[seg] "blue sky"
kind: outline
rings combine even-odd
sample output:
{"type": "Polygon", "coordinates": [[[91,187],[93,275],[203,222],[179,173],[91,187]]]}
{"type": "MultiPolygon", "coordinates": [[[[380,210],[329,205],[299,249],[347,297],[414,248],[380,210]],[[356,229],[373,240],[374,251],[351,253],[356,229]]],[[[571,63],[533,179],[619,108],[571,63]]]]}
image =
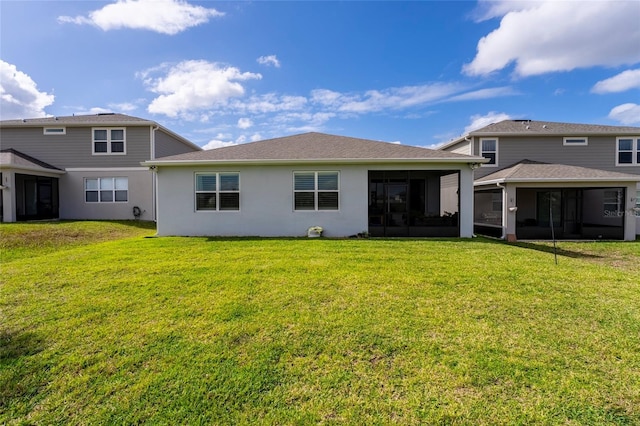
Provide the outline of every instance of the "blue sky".
{"type": "Polygon", "coordinates": [[[110,112],[118,112],[154,120],[203,147],[216,147],[312,131],[431,147],[487,124],[507,118],[640,126],[640,1],[549,1],[277,2],[229,2],[158,0],[83,1],[0,1],[0,119],[5,119],[110,112]]]}

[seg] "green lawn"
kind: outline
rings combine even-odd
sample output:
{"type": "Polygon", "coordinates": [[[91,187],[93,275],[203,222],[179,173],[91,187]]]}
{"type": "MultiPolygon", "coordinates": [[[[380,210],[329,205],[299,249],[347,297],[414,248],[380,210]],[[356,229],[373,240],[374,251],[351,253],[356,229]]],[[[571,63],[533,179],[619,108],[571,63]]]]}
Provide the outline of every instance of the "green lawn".
{"type": "Polygon", "coordinates": [[[1,225],[0,338],[0,424],[487,424],[640,424],[640,243],[559,243],[559,265],[555,265],[549,244],[508,244],[491,240],[283,239],[145,238],[155,232],[136,223],[59,223],[1,225]],[[57,228],[60,243],[37,243],[49,238],[57,228]]]}

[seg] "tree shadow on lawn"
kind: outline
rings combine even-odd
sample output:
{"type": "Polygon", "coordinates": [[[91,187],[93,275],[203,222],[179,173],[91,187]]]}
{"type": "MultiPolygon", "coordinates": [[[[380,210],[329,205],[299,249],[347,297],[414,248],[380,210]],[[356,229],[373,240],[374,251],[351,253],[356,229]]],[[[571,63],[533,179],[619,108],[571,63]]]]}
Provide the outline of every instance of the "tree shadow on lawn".
{"type": "Polygon", "coordinates": [[[605,256],[603,256],[583,251],[571,250],[556,246],[555,250],[553,245],[543,242],[508,242],[496,239],[483,237],[479,237],[471,239],[438,237],[434,238],[422,238],[400,237],[396,238],[378,237],[365,238],[349,237],[332,237],[310,238],[302,236],[300,237],[259,237],[257,236],[235,237],[210,236],[205,238],[207,242],[228,242],[251,241],[301,241],[305,240],[324,241],[370,241],[374,243],[378,241],[410,242],[423,241],[432,243],[437,242],[483,243],[489,244],[513,246],[525,249],[538,251],[551,254],[555,253],[559,256],[580,259],[605,259],[605,256]]]}
{"type": "Polygon", "coordinates": [[[5,379],[0,385],[0,412],[10,405],[12,399],[34,394],[43,383],[41,378],[42,368],[30,358],[45,350],[45,339],[33,332],[26,332],[1,330],[0,335],[0,371],[4,370],[3,375],[5,379]]]}
{"type": "Polygon", "coordinates": [[[40,336],[32,332],[13,332],[4,330],[0,332],[0,366],[1,366],[21,357],[34,355],[44,350],[44,339],[40,336]]]}
{"type": "Polygon", "coordinates": [[[554,248],[554,246],[540,243],[528,242],[516,242],[512,243],[502,242],[500,243],[523,248],[552,254],[555,252],[559,256],[580,259],[602,259],[605,257],[596,254],[579,251],[574,251],[565,249],[558,247],[554,248]]]}

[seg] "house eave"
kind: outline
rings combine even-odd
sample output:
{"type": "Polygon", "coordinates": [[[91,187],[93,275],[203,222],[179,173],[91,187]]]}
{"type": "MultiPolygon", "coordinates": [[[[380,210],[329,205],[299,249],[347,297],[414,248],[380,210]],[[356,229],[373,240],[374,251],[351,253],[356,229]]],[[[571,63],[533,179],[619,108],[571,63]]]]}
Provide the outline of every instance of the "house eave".
{"type": "Polygon", "coordinates": [[[33,167],[17,165],[9,164],[0,164],[0,170],[8,170],[25,172],[45,173],[60,175],[66,174],[66,171],[62,170],[42,168],[38,167],[33,167]]]}
{"type": "Polygon", "coordinates": [[[574,137],[587,136],[634,136],[638,135],[639,131],[623,130],[618,131],[610,131],[606,132],[600,131],[552,131],[526,131],[510,132],[506,131],[500,132],[501,131],[483,132],[470,132],[467,137],[506,137],[510,136],[517,137],[530,136],[528,137],[551,136],[570,136],[574,137]]]}
{"type": "Polygon", "coordinates": [[[343,164],[370,164],[419,163],[430,164],[445,163],[474,164],[485,163],[487,159],[480,157],[472,157],[463,159],[455,157],[445,157],[443,158],[387,158],[383,159],[373,158],[341,159],[277,159],[269,160],[259,159],[237,160],[168,160],[164,161],[154,160],[142,162],[141,165],[149,167],[162,167],[207,166],[279,165],[320,165],[343,164]]]}
{"type": "Polygon", "coordinates": [[[599,178],[534,178],[506,179],[496,179],[478,182],[474,182],[474,187],[508,184],[527,183],[598,183],[600,184],[608,182],[613,182],[617,183],[622,182],[640,182],[640,176],[636,178],[630,177],[629,178],[623,177],[599,178]]]}

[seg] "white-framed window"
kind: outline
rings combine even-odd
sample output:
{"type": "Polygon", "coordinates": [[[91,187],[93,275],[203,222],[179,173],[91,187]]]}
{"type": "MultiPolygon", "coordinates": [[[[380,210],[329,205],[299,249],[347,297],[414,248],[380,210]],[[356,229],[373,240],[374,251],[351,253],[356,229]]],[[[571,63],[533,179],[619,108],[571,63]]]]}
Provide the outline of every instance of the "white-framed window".
{"type": "Polygon", "coordinates": [[[563,140],[563,145],[568,146],[584,146],[588,145],[588,138],[586,137],[564,137],[563,140]]]}
{"type": "Polygon", "coordinates": [[[64,127],[44,127],[43,130],[43,134],[46,135],[65,135],[66,133],[66,128],[64,127]]]}
{"type": "Polygon", "coordinates": [[[486,163],[482,164],[482,167],[498,167],[498,138],[481,138],[479,142],[480,146],[480,156],[481,156],[490,160],[486,163]]]}
{"type": "Polygon", "coordinates": [[[636,203],[635,208],[636,208],[635,212],[635,216],[640,217],[640,191],[639,189],[636,193],[636,203]]]}
{"type": "Polygon", "coordinates": [[[616,140],[616,165],[620,166],[635,165],[635,166],[640,165],[640,136],[634,136],[632,137],[618,137],[616,140]]]}
{"type": "Polygon", "coordinates": [[[195,174],[195,211],[238,211],[240,198],[240,175],[236,172],[204,172],[195,174]]]}
{"type": "Polygon", "coordinates": [[[92,128],[92,151],[93,155],[122,155],[126,154],[126,133],[124,128],[92,128]]]}
{"type": "Polygon", "coordinates": [[[294,185],[294,211],[312,211],[335,210],[339,210],[339,172],[335,171],[297,171],[293,173],[294,185]]]}
{"type": "Polygon", "coordinates": [[[124,202],[128,202],[128,177],[97,177],[95,178],[85,178],[84,182],[85,202],[90,203],[103,203],[124,202]]]}

